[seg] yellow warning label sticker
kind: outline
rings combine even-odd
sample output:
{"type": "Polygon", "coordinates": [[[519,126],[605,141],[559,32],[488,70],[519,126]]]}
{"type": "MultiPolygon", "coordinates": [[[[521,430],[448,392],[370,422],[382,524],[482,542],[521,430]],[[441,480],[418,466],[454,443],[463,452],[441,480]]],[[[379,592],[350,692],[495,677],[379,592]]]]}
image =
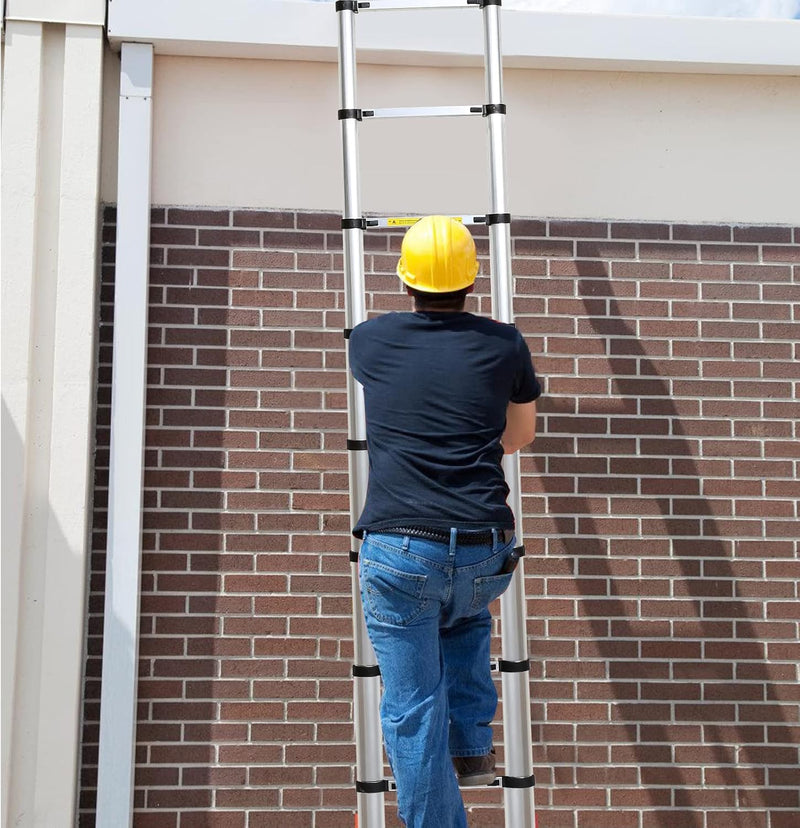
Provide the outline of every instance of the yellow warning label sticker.
{"type": "MultiPolygon", "coordinates": [[[[391,217],[386,219],[387,226],[391,227],[410,226],[418,222],[423,217],[391,217]]],[[[459,216],[452,216],[456,221],[463,222],[463,217],[459,216]]]]}

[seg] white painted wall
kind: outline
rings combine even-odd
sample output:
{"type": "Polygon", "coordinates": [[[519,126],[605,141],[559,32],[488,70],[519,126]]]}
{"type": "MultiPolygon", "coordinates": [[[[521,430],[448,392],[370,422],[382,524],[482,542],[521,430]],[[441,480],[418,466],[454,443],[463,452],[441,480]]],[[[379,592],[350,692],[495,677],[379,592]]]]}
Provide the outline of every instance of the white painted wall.
{"type": "MultiPolygon", "coordinates": [[[[800,132],[800,76],[566,70],[533,68],[505,70],[510,208],[515,215],[679,221],[792,222],[800,221],[800,166],[796,162],[797,136],[800,132]]],[[[328,62],[224,59],[157,56],[154,91],[154,203],[341,210],[341,162],[336,65],[328,62]]],[[[364,211],[483,213],[486,209],[486,134],[481,118],[366,122],[359,127],[364,211]]],[[[360,106],[369,107],[482,103],[484,74],[480,68],[359,65],[360,106]]],[[[110,106],[104,154],[103,200],[115,201],[115,124],[110,106]]]]}

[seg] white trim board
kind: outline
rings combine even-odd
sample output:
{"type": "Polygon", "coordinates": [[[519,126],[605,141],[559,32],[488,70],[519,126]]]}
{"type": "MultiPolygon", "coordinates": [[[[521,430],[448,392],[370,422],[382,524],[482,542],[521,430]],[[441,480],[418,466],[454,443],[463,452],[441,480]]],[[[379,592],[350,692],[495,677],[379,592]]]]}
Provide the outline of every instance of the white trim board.
{"type": "MultiPolygon", "coordinates": [[[[709,18],[686,18],[549,13],[503,9],[503,47],[505,68],[544,68],[740,74],[800,75],[800,21],[709,18]]],[[[123,41],[150,42],[158,54],[296,60],[333,61],[337,60],[337,22],[333,4],[292,2],[281,0],[187,0],[109,0],[108,36],[113,47],[118,49],[123,41]]],[[[484,65],[479,12],[474,8],[359,12],[356,28],[360,62],[385,64],[452,65],[484,65]]]]}
{"type": "Polygon", "coordinates": [[[102,0],[8,0],[3,2],[6,20],[31,21],[46,23],[62,23],[80,25],[90,25],[103,26],[106,18],[106,2],[102,0]]]}
{"type": "Polygon", "coordinates": [[[143,468],[144,443],[151,185],[153,49],[147,44],[126,43],[122,48],[120,94],[117,224],[108,519],[97,797],[97,828],[127,828],[132,822],[138,664],[143,468]]]}

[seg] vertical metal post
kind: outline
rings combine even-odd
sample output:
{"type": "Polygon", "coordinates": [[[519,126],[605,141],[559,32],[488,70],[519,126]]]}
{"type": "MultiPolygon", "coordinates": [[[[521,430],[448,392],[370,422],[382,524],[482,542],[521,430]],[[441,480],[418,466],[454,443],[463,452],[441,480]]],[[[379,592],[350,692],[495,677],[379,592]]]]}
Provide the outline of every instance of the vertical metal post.
{"type": "MultiPolygon", "coordinates": [[[[504,722],[505,771],[507,776],[526,780],[533,775],[529,678],[524,581],[524,559],[521,558],[510,587],[501,598],[502,632],[502,656],[501,667],[504,722]]],[[[492,305],[494,317],[503,322],[513,323],[513,277],[511,271],[510,219],[507,215],[505,163],[504,111],[494,111],[487,115],[489,141],[491,222],[489,226],[490,238],[492,305]]],[[[492,105],[503,104],[502,63],[499,4],[487,3],[483,5],[487,104],[492,105]]],[[[535,828],[534,788],[528,787],[504,787],[505,828],[535,828]]],[[[505,456],[503,463],[505,475],[510,490],[509,501],[515,516],[518,544],[522,544],[522,513],[520,483],[519,453],[505,456]]]]}
{"type": "Polygon", "coordinates": [[[142,503],[148,300],[150,198],[151,169],[153,45],[126,42],[122,46],[119,133],[117,232],[117,257],[115,280],[111,431],[108,522],[96,825],[100,828],[123,828],[132,824],[137,685],[141,557],[142,503]]]}
{"type": "MultiPolygon", "coordinates": [[[[344,181],[343,250],[346,337],[351,329],[366,319],[363,241],[363,227],[361,220],[356,94],[356,64],[354,26],[357,7],[354,2],[336,2],[339,24],[340,117],[342,141],[344,181]]],[[[354,645],[354,722],[356,746],[356,780],[359,828],[381,828],[385,825],[383,757],[379,712],[380,696],[380,676],[375,655],[367,634],[360,593],[358,573],[358,542],[353,539],[357,549],[351,554],[351,587],[353,607],[354,645]]],[[[362,388],[353,377],[348,365],[347,375],[349,488],[351,526],[355,524],[364,506],[369,469],[366,445],[366,423],[362,388]]]]}

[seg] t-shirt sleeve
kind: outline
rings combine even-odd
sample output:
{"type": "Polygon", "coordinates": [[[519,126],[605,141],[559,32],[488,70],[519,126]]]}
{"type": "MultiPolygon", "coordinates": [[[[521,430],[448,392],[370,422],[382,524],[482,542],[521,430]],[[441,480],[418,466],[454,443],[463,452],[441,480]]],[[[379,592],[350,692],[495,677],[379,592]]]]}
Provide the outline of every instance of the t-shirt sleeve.
{"type": "Polygon", "coordinates": [[[517,344],[517,358],[518,362],[514,379],[510,401],[519,404],[526,403],[536,400],[542,393],[541,385],[536,375],[529,349],[522,335],[518,331],[517,344]]]}
{"type": "Polygon", "coordinates": [[[350,370],[357,381],[362,382],[361,346],[362,334],[362,325],[357,325],[350,333],[347,346],[348,350],[348,359],[350,370]]]}

